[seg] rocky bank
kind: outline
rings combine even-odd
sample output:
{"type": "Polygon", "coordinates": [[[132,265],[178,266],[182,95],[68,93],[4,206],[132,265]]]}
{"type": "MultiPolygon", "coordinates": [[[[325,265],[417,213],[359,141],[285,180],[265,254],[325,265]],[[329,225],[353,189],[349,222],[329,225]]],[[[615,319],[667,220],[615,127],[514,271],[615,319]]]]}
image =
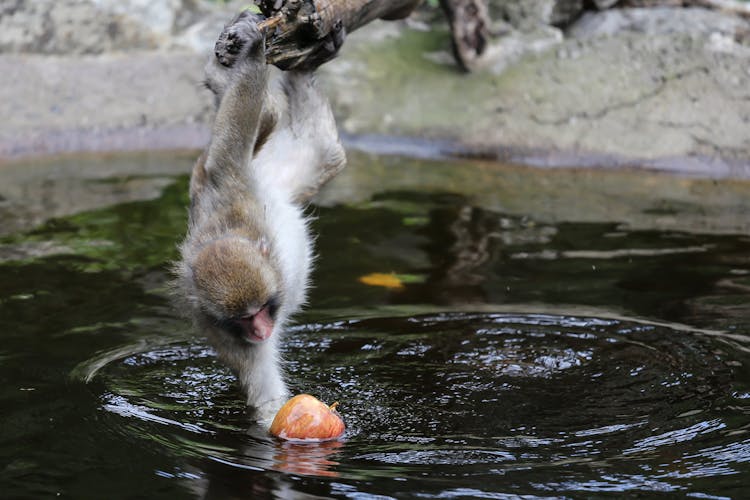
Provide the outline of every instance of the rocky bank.
{"type": "MultiPolygon", "coordinates": [[[[424,8],[406,22],[375,22],[349,36],[339,58],[321,68],[321,76],[346,141],[354,148],[417,155],[455,155],[496,159],[543,166],[642,167],[713,177],[750,178],[750,25],[743,4],[729,1],[730,11],[713,8],[673,6],[624,7],[621,2],[596,2],[597,9],[584,10],[583,2],[497,2],[491,3],[497,33],[478,71],[468,74],[459,71],[451,58],[449,31],[437,9],[424,8]]],[[[15,0],[0,6],[0,114],[0,156],[4,161],[59,152],[199,148],[207,141],[211,112],[209,94],[201,87],[202,65],[221,26],[243,3],[212,4],[196,0],[129,1],[97,0],[15,0]]]]}

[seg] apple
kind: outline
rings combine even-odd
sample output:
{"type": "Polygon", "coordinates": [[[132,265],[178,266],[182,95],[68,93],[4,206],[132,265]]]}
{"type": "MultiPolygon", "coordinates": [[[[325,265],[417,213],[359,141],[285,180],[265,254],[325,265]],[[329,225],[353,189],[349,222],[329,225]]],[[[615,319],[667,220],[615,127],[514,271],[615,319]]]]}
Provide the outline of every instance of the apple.
{"type": "Polygon", "coordinates": [[[300,441],[325,441],[339,438],[344,432],[345,428],[343,420],[335,408],[338,403],[334,403],[330,407],[311,395],[305,394],[300,394],[287,401],[277,413],[270,427],[271,434],[282,439],[300,441]]]}

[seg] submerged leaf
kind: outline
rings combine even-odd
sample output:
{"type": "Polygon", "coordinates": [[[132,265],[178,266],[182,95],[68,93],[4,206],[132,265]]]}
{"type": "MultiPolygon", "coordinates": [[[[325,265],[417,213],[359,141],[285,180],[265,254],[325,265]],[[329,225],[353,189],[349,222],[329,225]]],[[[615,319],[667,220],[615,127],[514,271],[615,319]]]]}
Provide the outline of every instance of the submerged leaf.
{"type": "Polygon", "coordinates": [[[359,277],[359,282],[372,286],[379,286],[394,289],[401,289],[404,287],[403,283],[399,277],[392,273],[373,273],[359,277]]]}

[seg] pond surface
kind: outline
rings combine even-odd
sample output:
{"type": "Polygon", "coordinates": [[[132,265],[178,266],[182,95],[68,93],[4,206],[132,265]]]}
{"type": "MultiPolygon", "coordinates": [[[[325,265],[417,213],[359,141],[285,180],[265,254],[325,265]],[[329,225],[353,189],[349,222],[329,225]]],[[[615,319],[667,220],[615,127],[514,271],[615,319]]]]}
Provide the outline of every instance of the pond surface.
{"type": "MultiPolygon", "coordinates": [[[[185,230],[187,178],[182,165],[156,175],[132,158],[133,171],[84,180],[72,187],[66,176],[44,182],[44,198],[7,180],[0,188],[8,205],[19,191],[58,216],[46,220],[25,213],[23,225],[7,211],[0,249],[0,401],[0,489],[4,498],[137,498],[585,498],[659,495],[702,498],[743,498],[750,480],[750,236],[734,229],[746,223],[747,207],[718,208],[712,197],[747,187],[718,185],[695,196],[707,203],[675,202],[655,191],[647,204],[592,217],[589,209],[570,216],[567,200],[550,200],[541,210],[538,198],[508,195],[507,212],[450,181],[416,190],[407,182],[353,196],[345,188],[352,178],[342,177],[311,210],[320,255],[309,307],[285,336],[284,355],[292,392],[309,392],[330,403],[338,401],[348,429],[343,441],[309,446],[277,442],[253,423],[233,378],[168,301],[166,269],[185,230]],[[86,205],[84,194],[111,191],[114,206],[101,201],[86,205]],[[59,201],[73,188],[82,193],[65,206],[59,201]],[[566,217],[552,217],[556,202],[566,217]]],[[[397,177],[406,160],[360,160],[377,163],[397,177]]],[[[469,165],[433,164],[431,170],[472,171],[469,165]]],[[[555,173],[536,172],[534,179],[543,187],[555,173]]],[[[519,173],[497,167],[493,175],[506,179],[519,173]]],[[[359,159],[350,166],[355,177],[359,159]]]]}

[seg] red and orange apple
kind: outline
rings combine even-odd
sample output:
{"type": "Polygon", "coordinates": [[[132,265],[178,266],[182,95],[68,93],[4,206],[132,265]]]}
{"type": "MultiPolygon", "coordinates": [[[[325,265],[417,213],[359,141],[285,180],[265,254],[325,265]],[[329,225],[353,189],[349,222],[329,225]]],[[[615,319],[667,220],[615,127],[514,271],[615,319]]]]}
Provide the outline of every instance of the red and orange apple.
{"type": "Polygon", "coordinates": [[[328,406],[309,394],[302,394],[293,397],[285,403],[275,416],[270,428],[270,433],[275,436],[286,440],[309,441],[325,441],[339,438],[344,433],[345,427],[342,418],[335,409],[338,403],[328,406]]]}

